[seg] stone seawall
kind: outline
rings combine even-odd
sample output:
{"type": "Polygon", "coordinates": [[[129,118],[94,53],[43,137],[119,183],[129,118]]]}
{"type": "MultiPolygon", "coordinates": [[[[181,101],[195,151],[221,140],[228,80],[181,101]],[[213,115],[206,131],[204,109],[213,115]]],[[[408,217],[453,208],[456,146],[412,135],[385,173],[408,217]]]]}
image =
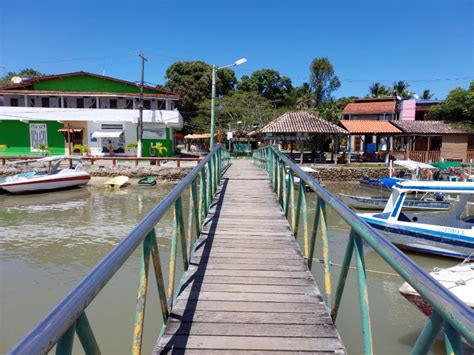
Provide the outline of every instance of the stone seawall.
{"type": "MultiPolygon", "coordinates": [[[[192,167],[181,167],[183,168],[169,167],[141,166],[139,167],[122,165],[112,166],[95,166],[85,165],[82,170],[89,172],[94,177],[104,177],[127,176],[131,178],[139,178],[147,176],[155,176],[158,180],[169,181],[178,181],[184,178],[192,169],[192,167]]],[[[4,177],[13,175],[24,172],[32,171],[32,167],[23,166],[21,167],[10,166],[0,166],[0,177],[4,177]]],[[[40,172],[42,169],[38,169],[40,172]]]]}
{"type": "Polygon", "coordinates": [[[365,176],[372,178],[381,178],[389,176],[389,168],[381,167],[346,167],[348,166],[340,167],[327,167],[313,166],[311,167],[318,172],[311,174],[322,181],[357,181],[361,179],[365,176]]]}

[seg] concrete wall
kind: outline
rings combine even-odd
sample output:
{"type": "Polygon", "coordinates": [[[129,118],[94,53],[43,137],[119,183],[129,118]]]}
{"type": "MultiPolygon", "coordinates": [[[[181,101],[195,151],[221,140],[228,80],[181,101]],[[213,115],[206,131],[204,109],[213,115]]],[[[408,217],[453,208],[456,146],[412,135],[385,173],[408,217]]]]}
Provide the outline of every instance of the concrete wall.
{"type": "Polygon", "coordinates": [[[412,121],[415,120],[416,112],[416,100],[412,99],[408,100],[403,100],[402,103],[401,111],[400,116],[400,120],[408,121],[412,121]]]}
{"type": "Polygon", "coordinates": [[[468,135],[444,135],[442,141],[441,152],[441,156],[446,160],[462,160],[466,159],[467,150],[468,144],[468,135]]]}
{"type": "Polygon", "coordinates": [[[65,153],[65,143],[64,136],[58,130],[63,127],[63,124],[55,121],[36,121],[22,122],[18,120],[13,120],[9,121],[5,120],[0,120],[0,145],[8,147],[4,151],[0,152],[0,155],[42,155],[42,153],[36,151],[31,147],[30,134],[30,124],[46,124],[46,132],[47,144],[51,151],[50,154],[55,155],[60,155],[65,153]]]}

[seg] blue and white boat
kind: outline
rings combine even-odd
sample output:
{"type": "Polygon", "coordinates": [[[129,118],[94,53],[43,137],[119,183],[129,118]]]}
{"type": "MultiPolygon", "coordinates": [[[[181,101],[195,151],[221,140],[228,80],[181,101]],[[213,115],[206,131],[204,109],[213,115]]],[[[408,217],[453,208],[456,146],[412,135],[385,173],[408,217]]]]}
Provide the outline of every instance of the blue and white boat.
{"type": "Polygon", "coordinates": [[[465,215],[464,212],[470,197],[474,195],[474,182],[446,182],[424,181],[402,181],[393,185],[392,192],[382,213],[363,213],[358,215],[373,227],[383,232],[391,242],[403,249],[449,257],[465,259],[471,258],[474,251],[474,215],[465,215]],[[407,195],[411,192],[439,192],[444,194],[459,195],[457,202],[448,215],[406,214],[402,211],[407,195]]]}

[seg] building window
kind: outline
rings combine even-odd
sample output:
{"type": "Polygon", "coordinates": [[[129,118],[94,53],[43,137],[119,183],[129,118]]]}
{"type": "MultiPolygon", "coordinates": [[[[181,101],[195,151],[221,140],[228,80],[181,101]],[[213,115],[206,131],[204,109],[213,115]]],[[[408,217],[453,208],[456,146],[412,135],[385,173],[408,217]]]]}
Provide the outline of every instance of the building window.
{"type": "Polygon", "coordinates": [[[82,98],[77,98],[76,103],[76,107],[79,108],[84,108],[84,99],[82,98]]]}
{"type": "Polygon", "coordinates": [[[150,110],[151,106],[151,101],[149,100],[145,100],[144,99],[143,104],[144,109],[149,110],[150,110]]]}
{"type": "Polygon", "coordinates": [[[29,101],[29,107],[34,107],[36,106],[36,102],[35,98],[30,98],[29,101]]]}
{"type": "Polygon", "coordinates": [[[117,99],[110,99],[110,109],[117,109],[117,99]]]}
{"type": "Polygon", "coordinates": [[[89,108],[97,108],[97,100],[95,98],[91,98],[91,105],[90,103],[89,108]]]}
{"type": "Polygon", "coordinates": [[[169,108],[170,110],[174,110],[175,108],[175,102],[173,101],[169,101],[169,108]]]}
{"type": "Polygon", "coordinates": [[[166,101],[164,100],[158,100],[157,103],[157,108],[160,110],[166,110],[166,101]]]}
{"type": "Polygon", "coordinates": [[[19,102],[18,98],[10,98],[10,106],[14,107],[18,107],[19,106],[19,102]]]}
{"type": "Polygon", "coordinates": [[[41,99],[42,107],[50,107],[50,102],[49,98],[45,97],[44,97],[42,98],[41,99]]]}
{"type": "Polygon", "coordinates": [[[125,104],[125,109],[133,109],[133,100],[131,99],[126,99],[125,104]]]}

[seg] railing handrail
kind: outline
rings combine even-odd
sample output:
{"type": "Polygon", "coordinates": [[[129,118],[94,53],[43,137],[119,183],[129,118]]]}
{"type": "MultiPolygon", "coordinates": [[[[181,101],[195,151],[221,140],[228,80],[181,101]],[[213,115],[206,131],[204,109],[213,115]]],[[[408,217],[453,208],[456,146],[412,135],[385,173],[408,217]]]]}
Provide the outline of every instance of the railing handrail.
{"type": "Polygon", "coordinates": [[[181,195],[185,189],[189,186],[215,154],[222,148],[218,144],[183,180],[172,189],[164,199],[145,216],[137,226],[104,257],[97,266],[92,269],[39,323],[21,340],[9,352],[27,354],[34,353],[45,353],[51,349],[61,337],[75,322],[86,308],[129,257],[144,240],[167,211],[181,195]]]}
{"type": "Polygon", "coordinates": [[[440,284],[402,252],[368,224],[358,216],[348,207],[342,203],[331,193],[327,190],[321,187],[319,183],[309,174],[303,170],[289,158],[273,146],[269,148],[294,172],[308,185],[313,189],[313,191],[340,215],[386,262],[425,299],[430,303],[432,307],[460,333],[464,337],[472,344],[474,343],[474,312],[456,296],[451,292],[440,284]]]}

